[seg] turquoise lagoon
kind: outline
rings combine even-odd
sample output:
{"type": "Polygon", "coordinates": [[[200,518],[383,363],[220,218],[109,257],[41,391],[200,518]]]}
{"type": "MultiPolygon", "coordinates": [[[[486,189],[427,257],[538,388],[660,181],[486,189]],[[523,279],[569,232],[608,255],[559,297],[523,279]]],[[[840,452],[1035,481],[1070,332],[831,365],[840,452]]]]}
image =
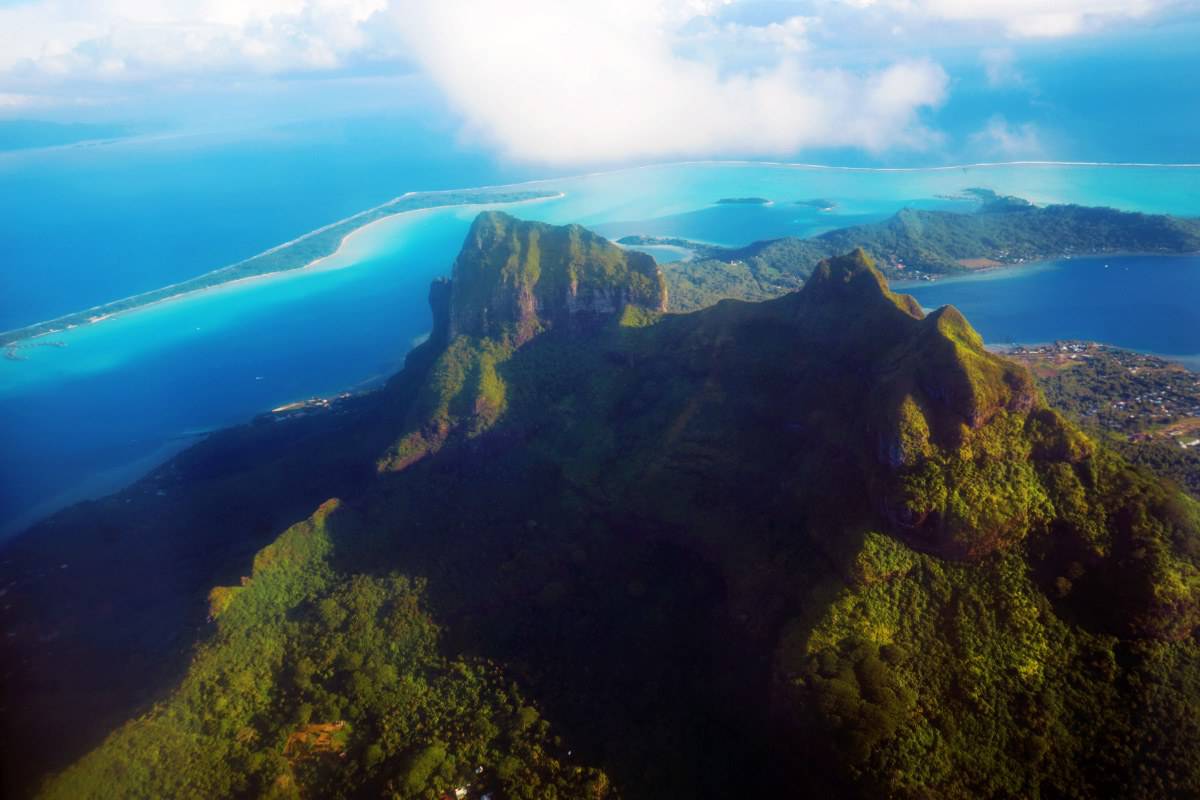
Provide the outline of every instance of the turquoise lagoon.
{"type": "MultiPolygon", "coordinates": [[[[401,367],[405,352],[429,328],[428,281],[447,273],[477,206],[420,211],[380,221],[348,237],[339,253],[311,269],[246,281],[145,308],[38,340],[62,346],[21,346],[19,359],[0,362],[0,533],[13,534],[41,515],[74,500],[109,493],[212,429],[246,421],[262,411],[298,399],[368,386],[401,367]]],[[[580,222],[614,238],[628,234],[675,236],[731,245],[786,235],[804,236],[889,215],[902,207],[968,207],[961,190],[983,186],[1043,203],[1064,202],[1200,216],[1200,170],[1184,168],[1041,165],[979,166],[921,170],[870,170],[734,163],[658,165],[534,183],[565,193],[562,198],[512,206],[515,215],[557,223],[580,222]],[[770,206],[715,205],[723,197],[754,195],[773,199],[770,206]],[[836,204],[826,212],[801,203],[826,197],[836,204]]],[[[1079,336],[1184,357],[1200,354],[1200,257],[1124,257],[1061,262],[909,287],[927,307],[950,302],[962,308],[990,342],[1037,341],[1079,336]]],[[[9,299],[22,297],[24,271],[37,268],[25,251],[9,253],[0,268],[9,299]]],[[[168,220],[188,240],[202,239],[206,229],[224,231],[229,221],[182,215],[168,220]]],[[[137,292],[204,271],[176,265],[155,284],[153,269],[116,283],[137,292]]],[[[236,260],[269,245],[247,234],[226,260],[236,260]]],[[[60,313],[116,297],[96,296],[97,276],[89,274],[87,302],[56,310],[60,313]]],[[[392,195],[433,186],[395,184],[392,195]]],[[[10,309],[5,318],[33,323],[10,309]]],[[[375,185],[371,201],[386,200],[375,185]]]]}

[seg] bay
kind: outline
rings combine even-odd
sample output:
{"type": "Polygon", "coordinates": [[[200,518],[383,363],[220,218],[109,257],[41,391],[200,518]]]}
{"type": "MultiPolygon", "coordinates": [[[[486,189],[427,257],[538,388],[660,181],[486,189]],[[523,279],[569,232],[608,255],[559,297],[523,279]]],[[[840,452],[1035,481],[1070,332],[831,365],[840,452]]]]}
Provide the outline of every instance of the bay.
{"type": "Polygon", "coordinates": [[[963,313],[989,344],[1042,343],[1068,339],[1088,340],[1169,356],[1200,369],[1200,255],[1176,256],[1143,256],[1132,255],[1076,258],[1027,266],[996,270],[976,276],[944,279],[933,283],[893,284],[893,288],[914,295],[925,308],[953,305],[963,313]]]}

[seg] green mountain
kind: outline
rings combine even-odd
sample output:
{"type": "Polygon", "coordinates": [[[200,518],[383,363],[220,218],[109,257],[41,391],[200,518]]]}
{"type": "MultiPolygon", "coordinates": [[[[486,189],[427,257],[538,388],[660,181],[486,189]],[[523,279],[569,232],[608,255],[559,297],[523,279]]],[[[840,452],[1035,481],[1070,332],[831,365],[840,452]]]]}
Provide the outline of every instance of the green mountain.
{"type": "Polygon", "coordinates": [[[966,272],[973,269],[1080,255],[1125,252],[1150,253],[1188,253],[1200,251],[1200,220],[1072,205],[1035,206],[1020,198],[1001,196],[983,188],[970,191],[980,204],[972,213],[907,208],[880,222],[834,230],[805,240],[793,237],[757,242],[738,248],[724,248],[672,239],[632,236],[620,239],[622,244],[671,244],[693,248],[697,258],[667,266],[673,311],[692,311],[726,298],[752,300],[768,299],[798,288],[818,262],[861,246],[890,278],[909,278],[966,272]]]}
{"type": "Polygon", "coordinates": [[[629,306],[665,311],[667,301],[665,280],[653,259],[645,254],[625,251],[579,225],[554,226],[543,223],[519,221],[501,212],[485,212],[475,219],[454,266],[449,307],[448,336],[466,335],[497,340],[511,338],[516,347],[553,325],[580,325],[598,321],[629,306]]]}
{"type": "Polygon", "coordinates": [[[640,320],[667,309],[667,287],[661,271],[649,255],[624,250],[578,225],[561,227],[517,220],[498,211],[478,215],[454,264],[452,280],[433,284],[430,299],[435,324],[428,344],[414,356],[415,364],[430,363],[429,377],[408,417],[408,432],[389,449],[379,464],[380,470],[397,471],[439,449],[453,438],[474,438],[494,424],[508,408],[507,382],[497,368],[511,359],[518,348],[542,332],[553,330],[581,334],[600,331],[609,319],[640,320]]]}
{"type": "MultiPolygon", "coordinates": [[[[49,797],[266,795],[438,797],[462,786],[474,797],[808,796],[995,797],[1193,796],[1200,786],[1200,503],[1089,438],[1047,405],[1024,368],[991,353],[953,307],[925,315],[911,298],[893,293],[863,249],[819,262],[800,291],[761,303],[727,301],[689,315],[664,314],[665,288],[657,267],[576,227],[557,228],[486,213],[474,224],[449,280],[432,287],[435,330],[384,390],[327,427],[267,449],[268,433],[250,428],[208,451],[223,467],[219,479],[183,462],[195,479],[170,484],[177,528],[203,532],[216,497],[235,529],[251,514],[331,485],[346,489],[259,552],[247,577],[231,576],[207,598],[212,624],[174,686],[42,788],[49,797]],[[262,481],[262,475],[289,476],[296,493],[262,481]]],[[[156,494],[86,509],[94,531],[156,494]]]]}

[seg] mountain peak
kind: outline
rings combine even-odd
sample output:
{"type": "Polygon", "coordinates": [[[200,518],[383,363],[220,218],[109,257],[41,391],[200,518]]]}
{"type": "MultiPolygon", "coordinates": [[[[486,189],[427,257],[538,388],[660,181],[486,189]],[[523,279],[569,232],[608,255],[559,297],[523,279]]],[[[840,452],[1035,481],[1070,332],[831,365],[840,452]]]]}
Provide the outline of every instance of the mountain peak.
{"type": "Polygon", "coordinates": [[[810,304],[816,303],[841,305],[848,304],[858,305],[861,312],[870,309],[898,310],[916,320],[924,319],[924,313],[913,297],[891,292],[886,279],[871,256],[863,248],[857,248],[849,253],[822,260],[816,267],[802,289],[801,294],[807,297],[810,304]]]}
{"type": "Polygon", "coordinates": [[[652,256],[622,249],[578,225],[559,226],[521,220],[502,212],[488,211],[476,216],[452,271],[448,336],[463,334],[525,342],[545,328],[563,324],[579,325],[620,314],[628,306],[663,312],[667,301],[665,280],[652,256]]]}
{"type": "MultiPolygon", "coordinates": [[[[1026,418],[1045,408],[1026,369],[987,351],[982,339],[957,309],[947,306],[926,315],[913,297],[893,292],[867,252],[859,249],[821,262],[793,300],[799,346],[821,366],[824,381],[846,381],[851,374],[860,382],[862,395],[853,401],[858,408],[838,411],[855,419],[847,424],[870,432],[871,440],[862,444],[873,503],[895,532],[913,546],[951,558],[974,559],[1020,540],[1037,520],[1042,499],[1038,491],[970,495],[977,487],[997,481],[991,471],[999,465],[1031,486],[1036,484],[1028,461],[1033,453],[1053,453],[1056,459],[1087,449],[1081,439],[1072,447],[1040,447],[1026,432],[1026,418]]],[[[1060,419],[1048,412],[1044,421],[1048,438],[1071,439],[1060,419]]]]}
{"type": "Polygon", "coordinates": [[[859,248],[846,254],[821,260],[794,299],[798,320],[806,338],[821,341],[852,358],[875,352],[880,346],[914,334],[925,314],[912,296],[893,293],[870,255],[859,248]]]}
{"type": "Polygon", "coordinates": [[[612,319],[649,318],[666,309],[667,289],[661,270],[650,255],[625,250],[579,225],[558,226],[518,219],[499,211],[484,211],[474,219],[449,278],[434,281],[428,294],[434,322],[427,347],[417,348],[409,358],[411,365],[421,364],[439,377],[424,388],[403,434],[376,464],[381,471],[400,471],[458,438],[473,438],[497,423],[507,406],[506,383],[497,370],[521,346],[548,329],[593,330],[612,319]]]}

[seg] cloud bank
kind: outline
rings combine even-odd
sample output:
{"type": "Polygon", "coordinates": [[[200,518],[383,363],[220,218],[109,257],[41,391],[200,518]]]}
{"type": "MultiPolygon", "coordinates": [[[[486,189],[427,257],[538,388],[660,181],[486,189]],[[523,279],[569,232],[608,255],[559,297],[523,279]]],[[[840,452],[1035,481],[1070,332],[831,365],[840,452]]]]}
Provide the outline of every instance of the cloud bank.
{"type": "Polygon", "coordinates": [[[841,0],[846,4],[862,9],[886,10],[910,21],[936,20],[1000,25],[1009,36],[1016,38],[1057,38],[1099,29],[1112,24],[1146,17],[1172,5],[1166,0],[841,0]]]}
{"type": "MultiPolygon", "coordinates": [[[[442,0],[434,3],[410,3],[397,18],[398,30],[422,67],[464,119],[470,131],[514,158],[552,163],[591,162],[713,154],[780,155],[811,147],[858,147],[873,151],[927,146],[935,136],[919,124],[919,110],[937,105],[944,99],[948,79],[941,68],[928,60],[903,61],[874,71],[858,72],[820,66],[807,58],[799,38],[804,26],[797,22],[760,27],[761,48],[776,48],[772,64],[729,73],[707,47],[692,56],[680,55],[690,38],[675,27],[683,10],[679,5],[641,0],[612,0],[602,5],[547,0],[522,0],[489,7],[463,0],[442,0]]],[[[745,38],[745,29],[732,29],[727,34],[745,38]]]]}
{"type": "MultiPolygon", "coordinates": [[[[415,73],[456,113],[466,135],[520,161],[575,164],[706,156],[785,157],[813,148],[856,148],[875,154],[938,148],[944,138],[926,122],[947,97],[952,81],[930,54],[939,46],[981,45],[981,62],[990,88],[1019,87],[1025,82],[1015,66],[1015,40],[1035,41],[1072,36],[1167,14],[1196,0],[801,0],[793,2],[742,2],[731,0],[21,0],[0,4],[0,115],[101,107],[153,97],[208,96],[258,80],[276,83],[415,73]]],[[[1029,150],[1037,145],[1032,128],[990,124],[971,142],[1003,150],[1029,150]]]]}
{"type": "Polygon", "coordinates": [[[153,80],[178,75],[242,72],[267,74],[291,71],[331,69],[340,66],[346,59],[372,46],[370,21],[389,6],[385,0],[42,0],[0,7],[0,71],[31,79],[60,77],[88,80],[153,80]]]}
{"type": "Polygon", "coordinates": [[[971,135],[971,142],[984,154],[999,158],[1014,159],[1044,158],[1045,153],[1037,127],[1030,123],[1015,125],[1011,124],[1001,115],[993,115],[982,129],[971,135]]]}
{"type": "Polygon", "coordinates": [[[988,48],[980,52],[980,59],[984,67],[987,82],[990,87],[997,88],[1022,85],[1025,81],[1024,77],[1016,67],[1014,51],[1008,48],[988,48]]]}

